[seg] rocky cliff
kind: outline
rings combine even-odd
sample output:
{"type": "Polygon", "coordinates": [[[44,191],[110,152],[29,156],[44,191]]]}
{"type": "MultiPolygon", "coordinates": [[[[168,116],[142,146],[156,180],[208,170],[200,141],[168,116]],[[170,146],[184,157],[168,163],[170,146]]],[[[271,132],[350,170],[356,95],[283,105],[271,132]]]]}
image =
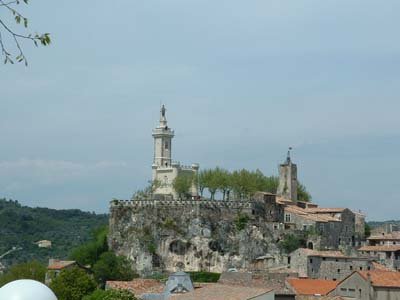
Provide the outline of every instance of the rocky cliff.
{"type": "Polygon", "coordinates": [[[269,253],[274,257],[274,264],[280,264],[279,250],[276,245],[277,237],[271,229],[272,224],[265,222],[264,213],[257,210],[257,205],[248,202],[188,200],[178,201],[134,200],[136,201],[112,201],[110,209],[110,223],[109,242],[110,248],[118,254],[129,258],[135,270],[142,275],[165,271],[171,272],[180,270],[222,272],[229,268],[250,269],[255,265],[256,259],[269,253]]]}

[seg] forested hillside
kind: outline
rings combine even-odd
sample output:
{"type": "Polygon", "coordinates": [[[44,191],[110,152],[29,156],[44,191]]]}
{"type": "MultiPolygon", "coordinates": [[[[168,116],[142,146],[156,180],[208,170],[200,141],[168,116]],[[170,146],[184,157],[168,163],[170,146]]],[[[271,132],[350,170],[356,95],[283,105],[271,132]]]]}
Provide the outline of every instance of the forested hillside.
{"type": "Polygon", "coordinates": [[[19,262],[37,260],[47,263],[48,258],[67,258],[72,248],[88,241],[91,237],[93,230],[107,224],[108,220],[108,216],[85,212],[76,209],[70,210],[59,210],[44,208],[33,208],[25,206],[21,206],[17,201],[0,199],[0,255],[14,247],[19,247],[23,249],[14,252],[4,257],[0,262],[6,266],[19,262]],[[53,243],[51,249],[40,248],[34,243],[40,240],[49,240],[53,243]]]}

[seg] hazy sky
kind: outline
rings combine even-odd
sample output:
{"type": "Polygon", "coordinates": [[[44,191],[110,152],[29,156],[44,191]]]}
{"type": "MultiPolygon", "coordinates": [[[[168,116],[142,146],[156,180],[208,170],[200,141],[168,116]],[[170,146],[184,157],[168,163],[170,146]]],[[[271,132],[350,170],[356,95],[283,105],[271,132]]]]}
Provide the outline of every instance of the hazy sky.
{"type": "Polygon", "coordinates": [[[266,174],[277,174],[277,165],[284,160],[288,145],[294,147],[293,160],[298,164],[299,178],[312,193],[314,201],[324,206],[348,207],[365,211],[370,220],[400,219],[399,175],[400,171],[400,40],[398,36],[400,0],[375,1],[363,0],[229,1],[189,0],[59,1],[31,1],[25,12],[30,18],[32,31],[51,32],[53,39],[52,47],[38,49],[26,43],[24,47],[31,66],[0,66],[0,196],[10,197],[30,206],[45,206],[57,208],[78,208],[105,213],[112,197],[128,199],[135,190],[144,186],[151,177],[152,143],[151,131],[158,121],[160,101],[166,104],[169,124],[175,131],[173,159],[185,163],[198,162],[201,167],[214,167],[260,169],[266,174]]]}

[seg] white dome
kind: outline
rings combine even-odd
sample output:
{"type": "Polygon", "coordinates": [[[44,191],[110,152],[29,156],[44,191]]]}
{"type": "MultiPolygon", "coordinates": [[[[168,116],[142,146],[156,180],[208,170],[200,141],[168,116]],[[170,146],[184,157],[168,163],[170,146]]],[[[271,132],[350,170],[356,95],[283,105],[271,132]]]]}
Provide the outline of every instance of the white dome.
{"type": "Polygon", "coordinates": [[[0,300],[33,300],[31,299],[40,300],[57,300],[57,299],[53,292],[45,285],[37,281],[24,279],[22,280],[17,280],[9,283],[0,288],[0,300]]]}

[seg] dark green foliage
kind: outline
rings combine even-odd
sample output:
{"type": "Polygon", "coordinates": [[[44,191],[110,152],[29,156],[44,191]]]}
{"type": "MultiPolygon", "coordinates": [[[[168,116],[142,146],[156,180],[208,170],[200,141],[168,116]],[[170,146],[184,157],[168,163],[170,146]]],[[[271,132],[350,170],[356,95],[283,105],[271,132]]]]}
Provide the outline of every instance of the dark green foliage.
{"type": "Polygon", "coordinates": [[[305,186],[299,182],[297,191],[298,195],[297,197],[299,201],[310,202],[311,202],[312,198],[309,192],[307,191],[305,186]]]}
{"type": "Polygon", "coordinates": [[[46,266],[38,261],[33,261],[31,262],[18,264],[11,267],[5,274],[0,277],[0,287],[12,281],[22,279],[30,279],[38,281],[44,283],[46,271],[46,266]]]}
{"type": "Polygon", "coordinates": [[[93,213],[83,212],[79,210],[59,210],[44,208],[33,208],[22,206],[16,201],[0,199],[0,255],[14,247],[21,247],[22,249],[4,257],[1,262],[7,266],[28,261],[37,260],[47,265],[49,258],[67,258],[71,249],[89,240],[93,229],[107,224],[108,220],[108,215],[97,215],[93,213]],[[48,240],[52,241],[52,249],[40,248],[33,243],[40,240],[48,240]]]}
{"type": "Polygon", "coordinates": [[[245,214],[238,214],[238,215],[235,220],[235,225],[237,229],[237,230],[241,231],[242,230],[245,228],[249,220],[249,216],[245,214]]]}
{"type": "Polygon", "coordinates": [[[137,299],[131,292],[124,290],[108,290],[106,291],[99,289],[95,291],[91,294],[92,295],[86,296],[81,300],[137,300],[137,299]]]}
{"type": "Polygon", "coordinates": [[[116,256],[114,253],[109,251],[110,252],[105,252],[100,256],[98,261],[94,265],[92,270],[95,278],[97,282],[104,286],[106,280],[113,280],[128,281],[134,279],[135,275],[130,266],[126,258],[121,256],[116,256]]]}
{"type": "Polygon", "coordinates": [[[220,273],[204,272],[188,272],[193,282],[217,282],[219,279],[221,274],[220,273]]]}
{"type": "Polygon", "coordinates": [[[286,235],[285,235],[283,240],[279,242],[278,246],[287,253],[290,253],[301,247],[304,247],[305,245],[305,239],[300,236],[292,234],[288,234],[286,235]]]}
{"type": "Polygon", "coordinates": [[[79,264],[84,265],[89,265],[93,266],[98,260],[102,253],[108,251],[107,238],[107,227],[104,226],[94,231],[92,240],[72,250],[71,255],[70,254],[71,259],[76,260],[79,264]]]}
{"type": "Polygon", "coordinates": [[[371,235],[371,226],[367,223],[365,223],[365,236],[368,237],[371,235]]]}
{"type": "Polygon", "coordinates": [[[58,276],[51,281],[50,287],[54,292],[59,300],[81,300],[85,296],[90,294],[96,289],[97,285],[94,279],[83,270],[77,267],[73,267],[68,269],[62,270],[58,276]]]}
{"type": "Polygon", "coordinates": [[[174,189],[181,199],[186,198],[188,197],[190,189],[194,181],[194,177],[191,175],[184,173],[179,175],[174,179],[173,183],[173,187],[174,189]]]}

